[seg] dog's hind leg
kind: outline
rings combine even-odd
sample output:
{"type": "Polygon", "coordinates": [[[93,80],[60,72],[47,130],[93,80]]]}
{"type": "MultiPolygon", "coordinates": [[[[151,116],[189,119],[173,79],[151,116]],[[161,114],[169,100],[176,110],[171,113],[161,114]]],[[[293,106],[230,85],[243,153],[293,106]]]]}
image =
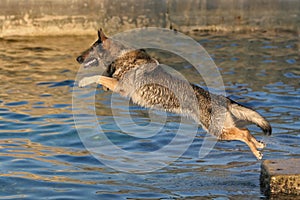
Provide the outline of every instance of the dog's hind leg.
{"type": "Polygon", "coordinates": [[[263,146],[264,144],[257,141],[250,133],[248,129],[240,129],[235,127],[232,127],[228,128],[224,128],[221,135],[219,137],[220,140],[238,140],[246,143],[249,147],[258,160],[262,159],[263,154],[259,151],[258,152],[257,148],[263,148],[263,146]]]}

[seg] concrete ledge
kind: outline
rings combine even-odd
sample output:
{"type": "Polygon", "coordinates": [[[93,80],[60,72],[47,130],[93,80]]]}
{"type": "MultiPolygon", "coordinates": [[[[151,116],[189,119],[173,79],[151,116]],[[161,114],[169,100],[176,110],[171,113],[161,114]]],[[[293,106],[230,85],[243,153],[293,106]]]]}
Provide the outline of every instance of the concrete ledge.
{"type": "Polygon", "coordinates": [[[285,195],[300,195],[300,158],[296,159],[278,160],[266,160],[262,163],[260,181],[261,185],[261,189],[264,194],[268,196],[285,195]]]}
{"type": "Polygon", "coordinates": [[[103,0],[99,1],[85,0],[63,0],[65,1],[51,0],[44,1],[38,0],[28,0],[24,1],[16,0],[0,0],[0,37],[26,35],[24,36],[51,35],[81,35],[94,34],[97,29],[101,27],[109,31],[109,34],[134,28],[147,27],[157,27],[168,28],[172,27],[180,31],[187,33],[210,32],[239,32],[243,33],[259,31],[260,32],[285,32],[295,34],[299,34],[300,12],[300,1],[292,0],[287,1],[279,0],[237,0],[233,1],[223,0],[171,0],[173,1],[161,0],[152,1],[144,0],[128,0],[124,1],[116,0],[103,0]]]}

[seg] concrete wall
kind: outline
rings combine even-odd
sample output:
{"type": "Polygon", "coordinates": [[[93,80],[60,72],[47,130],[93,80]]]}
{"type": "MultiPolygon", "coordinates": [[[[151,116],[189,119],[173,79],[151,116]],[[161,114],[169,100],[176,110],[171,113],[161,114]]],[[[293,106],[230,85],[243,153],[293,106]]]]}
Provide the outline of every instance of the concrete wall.
{"type": "Polygon", "coordinates": [[[232,32],[267,31],[287,31],[299,34],[300,30],[300,1],[296,0],[151,0],[58,0],[0,0],[0,37],[16,35],[64,35],[93,34],[96,29],[100,27],[105,28],[106,32],[114,32],[132,28],[150,26],[165,27],[167,28],[171,26],[183,32],[208,31],[228,31],[232,32]]]}

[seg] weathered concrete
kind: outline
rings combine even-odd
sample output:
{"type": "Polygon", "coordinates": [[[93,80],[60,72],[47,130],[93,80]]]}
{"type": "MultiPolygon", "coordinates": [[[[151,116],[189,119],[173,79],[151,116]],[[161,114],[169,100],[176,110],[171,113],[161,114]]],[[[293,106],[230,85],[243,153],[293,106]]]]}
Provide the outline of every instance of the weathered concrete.
{"type": "Polygon", "coordinates": [[[300,30],[300,1],[294,0],[184,0],[157,0],[153,1],[143,0],[101,0],[97,1],[91,0],[66,0],[62,1],[54,0],[0,0],[0,37],[16,35],[66,35],[93,34],[97,28],[103,27],[110,32],[115,32],[135,28],[153,26],[167,28],[172,27],[184,32],[211,31],[247,32],[252,31],[285,31],[299,34],[300,30]]]}
{"type": "Polygon", "coordinates": [[[277,160],[266,160],[262,163],[261,170],[261,174],[260,179],[262,192],[268,196],[281,195],[300,195],[300,157],[299,159],[277,160]]]}

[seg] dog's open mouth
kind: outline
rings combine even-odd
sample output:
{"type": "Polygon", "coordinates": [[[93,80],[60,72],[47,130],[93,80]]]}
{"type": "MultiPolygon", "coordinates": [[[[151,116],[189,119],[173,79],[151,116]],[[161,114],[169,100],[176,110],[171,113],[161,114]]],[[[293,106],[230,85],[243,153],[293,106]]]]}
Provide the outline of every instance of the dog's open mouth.
{"type": "Polygon", "coordinates": [[[91,59],[87,59],[83,64],[84,69],[85,68],[94,67],[98,66],[99,64],[98,60],[95,58],[89,58],[91,59]]]}

